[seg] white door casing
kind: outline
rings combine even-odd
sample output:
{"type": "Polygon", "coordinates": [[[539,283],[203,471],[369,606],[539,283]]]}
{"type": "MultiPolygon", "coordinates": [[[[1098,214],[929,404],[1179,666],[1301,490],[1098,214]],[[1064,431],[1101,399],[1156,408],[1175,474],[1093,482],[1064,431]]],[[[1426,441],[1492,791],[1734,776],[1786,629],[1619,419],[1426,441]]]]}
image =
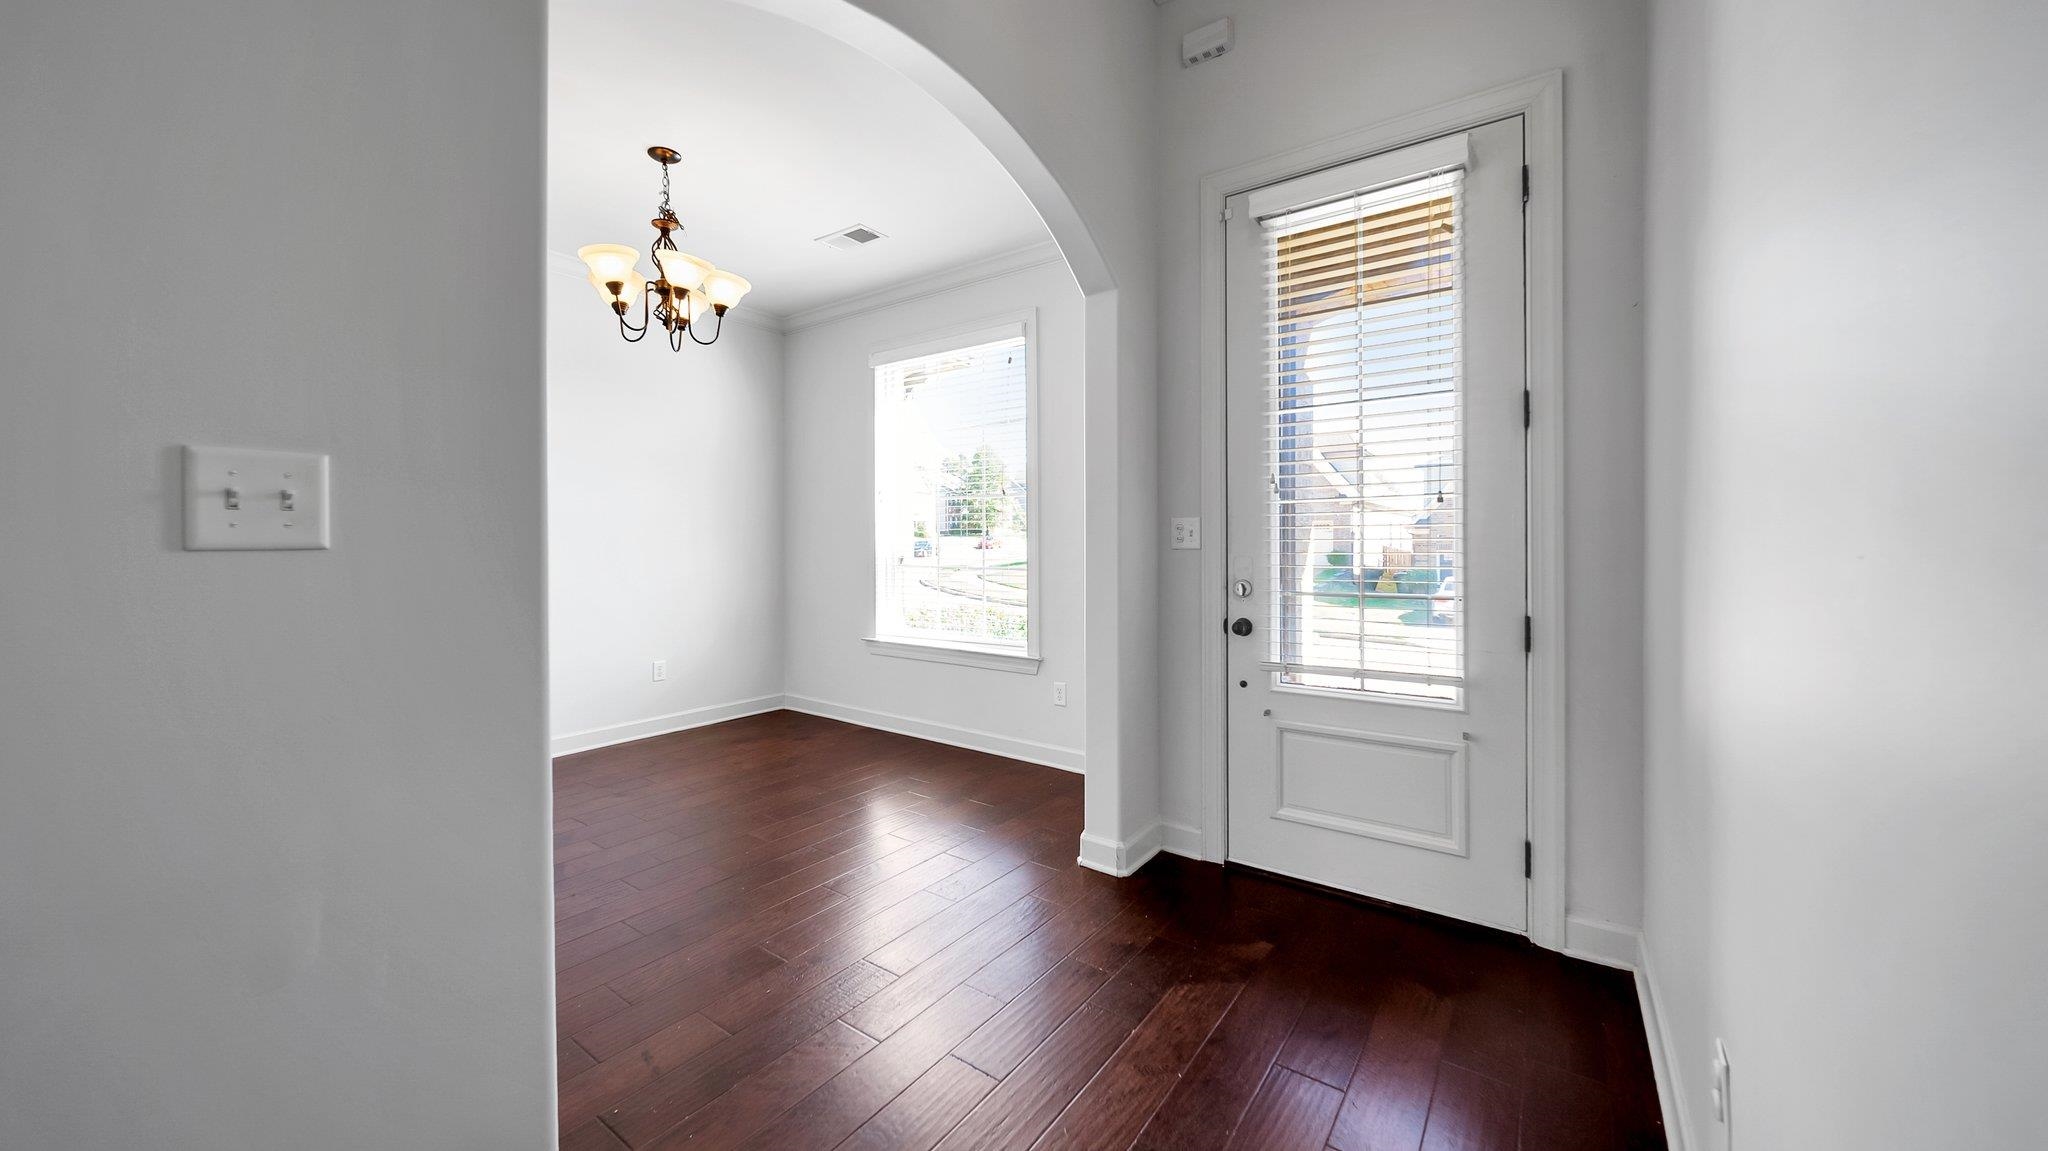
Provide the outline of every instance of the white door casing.
{"type": "Polygon", "coordinates": [[[1507,930],[1526,931],[1527,740],[1523,125],[1516,116],[1229,197],[1225,240],[1228,612],[1252,631],[1226,637],[1230,860],[1507,930]],[[1268,276],[1284,257],[1285,278],[1268,276]]]}

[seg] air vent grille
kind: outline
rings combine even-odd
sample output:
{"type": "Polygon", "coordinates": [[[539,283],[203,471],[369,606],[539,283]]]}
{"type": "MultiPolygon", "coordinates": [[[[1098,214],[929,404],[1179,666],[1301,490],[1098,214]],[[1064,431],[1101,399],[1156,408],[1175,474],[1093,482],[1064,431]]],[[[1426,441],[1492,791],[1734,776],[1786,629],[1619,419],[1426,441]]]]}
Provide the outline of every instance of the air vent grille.
{"type": "Polygon", "coordinates": [[[856,224],[817,238],[817,241],[837,250],[854,250],[884,238],[884,234],[866,225],[856,224]]]}

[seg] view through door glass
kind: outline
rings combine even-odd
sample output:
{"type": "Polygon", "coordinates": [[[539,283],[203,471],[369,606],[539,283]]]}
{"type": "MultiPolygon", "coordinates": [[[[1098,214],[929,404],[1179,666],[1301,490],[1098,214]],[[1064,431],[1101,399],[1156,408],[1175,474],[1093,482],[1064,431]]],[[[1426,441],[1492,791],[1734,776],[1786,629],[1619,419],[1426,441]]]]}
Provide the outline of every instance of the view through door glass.
{"type": "Polygon", "coordinates": [[[1456,168],[1261,220],[1268,296],[1263,337],[1269,362],[1265,466],[1272,474],[1264,531],[1271,544],[1269,656],[1285,684],[1456,700],[1463,676],[1458,576],[1462,555],[1458,365],[1462,295],[1459,286],[1463,170],[1456,168]]]}
{"type": "Polygon", "coordinates": [[[1517,931],[1527,923],[1522,861],[1526,809],[1523,511],[1521,125],[1515,118],[1232,197],[1226,241],[1228,471],[1232,636],[1229,641],[1229,855],[1234,861],[1517,931]]]}

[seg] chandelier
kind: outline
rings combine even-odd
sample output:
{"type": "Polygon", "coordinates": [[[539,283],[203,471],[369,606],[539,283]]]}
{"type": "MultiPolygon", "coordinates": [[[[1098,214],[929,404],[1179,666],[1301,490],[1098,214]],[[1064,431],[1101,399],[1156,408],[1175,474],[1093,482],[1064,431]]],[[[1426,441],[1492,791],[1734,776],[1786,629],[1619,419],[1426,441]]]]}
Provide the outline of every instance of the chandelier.
{"type": "Polygon", "coordinates": [[[686,334],[693,343],[706,346],[715,342],[722,329],[723,316],[752,288],[748,280],[679,250],[673,236],[683,228],[670,203],[670,166],[681,159],[678,151],[655,145],[647,153],[662,166],[662,189],[659,210],[651,222],[657,233],[649,252],[658,277],[651,284],[637,270],[639,251],[622,244],[591,244],[578,249],[577,256],[591,269],[588,279],[617,317],[621,336],[628,342],[640,342],[653,326],[664,331],[672,350],[680,350],[686,334]],[[636,299],[642,316],[637,326],[629,318],[636,299]],[[713,328],[710,339],[698,338],[708,319],[713,328]]]}

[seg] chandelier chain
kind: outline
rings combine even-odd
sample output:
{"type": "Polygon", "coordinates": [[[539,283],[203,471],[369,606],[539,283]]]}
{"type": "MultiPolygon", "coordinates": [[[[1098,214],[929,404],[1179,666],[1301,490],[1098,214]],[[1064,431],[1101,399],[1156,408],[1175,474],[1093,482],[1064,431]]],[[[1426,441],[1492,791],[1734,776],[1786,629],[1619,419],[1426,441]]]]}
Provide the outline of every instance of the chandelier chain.
{"type": "Polygon", "coordinates": [[[659,249],[677,250],[672,233],[682,230],[682,226],[672,206],[670,164],[662,162],[661,167],[662,184],[660,205],[657,218],[668,223],[669,227],[657,227],[657,236],[652,248],[659,249]]]}

